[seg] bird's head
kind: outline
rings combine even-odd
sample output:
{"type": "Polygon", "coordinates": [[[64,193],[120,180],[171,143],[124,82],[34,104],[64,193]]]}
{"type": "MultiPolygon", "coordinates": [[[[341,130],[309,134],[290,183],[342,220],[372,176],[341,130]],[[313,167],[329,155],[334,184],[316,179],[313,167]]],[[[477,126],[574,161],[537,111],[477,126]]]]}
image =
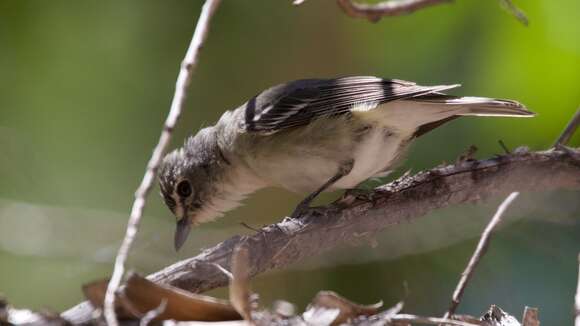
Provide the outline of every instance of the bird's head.
{"type": "Polygon", "coordinates": [[[173,151],[164,158],[159,169],[159,179],[161,194],[165,203],[177,219],[177,226],[175,234],[175,245],[176,251],[183,245],[192,227],[201,223],[210,221],[222,215],[226,207],[222,207],[220,199],[223,195],[222,187],[223,171],[224,167],[215,148],[214,140],[209,129],[203,129],[195,136],[188,139],[182,148],[173,151]]]}

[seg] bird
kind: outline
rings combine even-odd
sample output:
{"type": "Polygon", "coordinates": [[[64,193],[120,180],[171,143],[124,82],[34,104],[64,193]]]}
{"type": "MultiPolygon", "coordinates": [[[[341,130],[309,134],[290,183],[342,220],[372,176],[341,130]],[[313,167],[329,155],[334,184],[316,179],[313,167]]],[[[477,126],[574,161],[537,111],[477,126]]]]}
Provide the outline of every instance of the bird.
{"type": "Polygon", "coordinates": [[[192,227],[210,221],[239,206],[246,197],[261,188],[278,187],[297,193],[308,193],[290,216],[297,217],[309,209],[311,203],[321,192],[355,188],[367,179],[384,175],[393,170],[413,141],[447,122],[465,116],[531,117],[535,114],[517,101],[482,97],[465,97],[449,95],[443,92],[460,86],[459,84],[430,86],[421,86],[413,82],[369,76],[348,76],[328,79],[301,79],[271,87],[251,98],[236,109],[224,112],[215,125],[204,128],[186,139],[183,145],[166,155],[160,164],[158,176],[162,198],[177,220],[174,242],[175,249],[182,247],[192,227]]]}

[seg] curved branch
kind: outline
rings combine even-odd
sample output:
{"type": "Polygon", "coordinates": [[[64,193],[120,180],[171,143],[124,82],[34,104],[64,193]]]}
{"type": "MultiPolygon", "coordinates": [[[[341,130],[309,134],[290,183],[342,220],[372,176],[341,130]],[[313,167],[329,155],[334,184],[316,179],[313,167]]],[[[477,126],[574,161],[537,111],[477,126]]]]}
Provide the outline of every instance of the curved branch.
{"type": "Polygon", "coordinates": [[[409,14],[419,9],[435,5],[446,2],[450,2],[450,0],[394,0],[386,1],[375,4],[362,4],[354,2],[351,0],[337,0],[337,3],[344,12],[347,15],[354,18],[365,18],[372,22],[376,22],[385,16],[396,16],[405,14],[409,14]]]}
{"type": "MultiPolygon", "coordinates": [[[[229,268],[233,248],[242,243],[249,247],[250,256],[251,276],[273,269],[286,266],[310,256],[314,256],[344,243],[352,243],[362,235],[372,236],[388,227],[423,216],[436,209],[463,203],[474,203],[491,196],[505,195],[513,191],[546,191],[558,189],[580,189],[580,150],[569,149],[539,152],[529,152],[517,149],[515,153],[484,160],[470,160],[421,172],[413,176],[405,176],[389,184],[379,187],[363,197],[356,198],[347,196],[330,205],[308,213],[296,219],[285,219],[281,222],[267,226],[252,236],[235,236],[196,256],[179,262],[149,276],[152,281],[169,284],[193,292],[202,292],[228,284],[228,279],[214,264],[229,268]]],[[[62,314],[65,318],[76,321],[90,318],[90,307],[80,305],[62,314]]]]}
{"type": "Polygon", "coordinates": [[[486,160],[461,162],[454,165],[435,168],[410,177],[405,177],[378,188],[363,198],[344,198],[328,206],[296,219],[286,219],[279,223],[264,227],[257,234],[250,236],[235,236],[194,257],[177,263],[149,277],[152,281],[169,284],[194,292],[202,292],[227,284],[227,277],[213,266],[213,262],[228,268],[233,248],[245,241],[251,254],[252,276],[274,268],[283,267],[307,257],[317,255],[342,243],[352,243],[362,234],[373,235],[387,227],[420,217],[436,209],[456,204],[477,202],[487,197],[506,194],[513,191],[544,191],[558,189],[580,189],[580,150],[571,150],[572,152],[553,151],[524,153],[501,156],[486,160]]]}

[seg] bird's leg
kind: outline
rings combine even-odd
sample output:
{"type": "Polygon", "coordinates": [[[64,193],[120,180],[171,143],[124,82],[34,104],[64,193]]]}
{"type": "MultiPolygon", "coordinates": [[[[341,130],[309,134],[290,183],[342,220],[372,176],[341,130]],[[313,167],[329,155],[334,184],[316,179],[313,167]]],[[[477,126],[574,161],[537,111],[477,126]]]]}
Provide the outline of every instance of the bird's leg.
{"type": "Polygon", "coordinates": [[[354,165],[354,160],[350,160],[340,165],[337,173],[326,182],[322,186],[302,200],[297,206],[291,215],[291,218],[297,218],[310,208],[311,203],[319,194],[327,189],[340,179],[345,176],[349,174],[352,169],[354,165]]]}

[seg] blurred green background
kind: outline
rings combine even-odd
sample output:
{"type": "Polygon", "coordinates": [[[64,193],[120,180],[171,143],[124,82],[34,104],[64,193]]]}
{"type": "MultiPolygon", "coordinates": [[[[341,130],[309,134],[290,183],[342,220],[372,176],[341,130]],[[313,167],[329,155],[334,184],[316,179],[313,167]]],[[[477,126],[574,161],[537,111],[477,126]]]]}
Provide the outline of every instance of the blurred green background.
{"type": "MultiPolygon", "coordinates": [[[[192,33],[202,1],[61,1],[0,0],[0,290],[17,306],[63,310],[82,299],[80,285],[111,274],[112,261],[124,229],[132,198],[167,113],[179,65],[192,33]]],[[[580,2],[576,0],[517,2],[532,21],[526,28],[493,1],[460,0],[400,17],[387,18],[375,24],[346,17],[332,1],[308,1],[300,7],[292,7],[289,1],[256,1],[224,1],[218,11],[192,83],[187,108],[174,137],[173,148],[187,136],[270,85],[298,78],[366,74],[417,81],[422,84],[463,83],[455,94],[512,98],[520,101],[539,114],[535,119],[460,119],[416,142],[402,170],[416,171],[454,159],[473,143],[479,147],[478,158],[499,153],[498,138],[512,148],[524,144],[536,150],[549,147],[580,103],[580,2]]],[[[445,311],[454,287],[477,242],[479,233],[492,215],[501,197],[480,205],[456,207],[438,211],[422,219],[387,230],[378,237],[379,246],[345,246],[282,271],[276,271],[257,277],[252,283],[266,306],[276,299],[286,299],[302,307],[321,289],[333,290],[365,304],[383,299],[388,306],[405,297],[404,282],[409,286],[406,312],[439,316],[445,311]]],[[[580,192],[524,194],[518,199],[467,290],[459,312],[480,315],[492,302],[519,317],[525,305],[540,307],[541,321],[547,325],[571,325],[580,238],[580,192]]],[[[290,212],[302,196],[278,190],[262,191],[219,221],[196,229],[179,255],[173,251],[174,220],[156,193],[151,194],[139,237],[128,265],[142,273],[148,273],[211,246],[232,235],[250,232],[238,224],[242,221],[255,226],[270,223],[290,212]]],[[[337,194],[325,195],[320,202],[330,202],[337,194]]],[[[571,144],[580,145],[579,134],[571,144]]],[[[225,297],[223,289],[213,293],[225,297]]]]}

